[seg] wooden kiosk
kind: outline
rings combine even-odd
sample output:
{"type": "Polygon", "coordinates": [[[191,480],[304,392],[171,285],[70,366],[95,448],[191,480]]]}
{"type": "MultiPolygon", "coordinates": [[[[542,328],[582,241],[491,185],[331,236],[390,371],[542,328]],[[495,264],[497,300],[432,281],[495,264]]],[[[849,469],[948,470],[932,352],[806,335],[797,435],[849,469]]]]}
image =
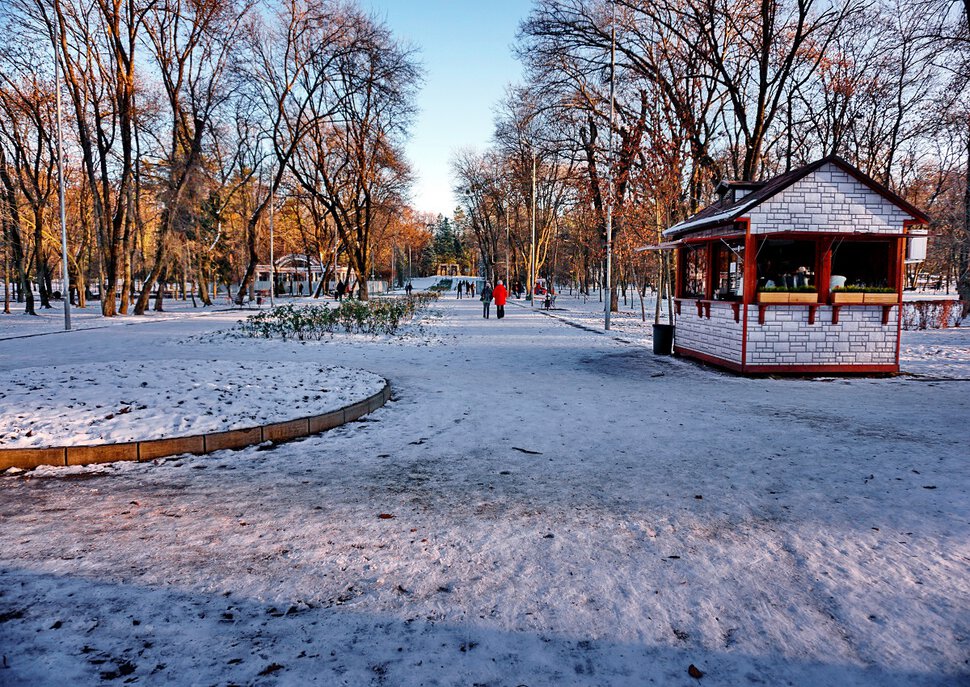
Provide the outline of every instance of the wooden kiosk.
{"type": "Polygon", "coordinates": [[[674,352],[743,373],[898,373],[904,262],[910,228],[929,222],[925,214],[838,157],[831,156],[763,182],[720,182],[718,201],[664,232],[665,246],[675,247],[677,258],[675,311],[677,316],[674,352]]]}

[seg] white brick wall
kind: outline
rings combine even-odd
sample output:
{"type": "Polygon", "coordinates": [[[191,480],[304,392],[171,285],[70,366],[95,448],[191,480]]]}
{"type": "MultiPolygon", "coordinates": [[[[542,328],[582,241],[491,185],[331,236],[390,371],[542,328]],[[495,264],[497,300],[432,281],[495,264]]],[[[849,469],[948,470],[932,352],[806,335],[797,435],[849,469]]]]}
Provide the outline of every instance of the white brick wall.
{"type": "MultiPolygon", "coordinates": [[[[676,321],[675,338],[676,345],[695,351],[740,364],[743,329],[741,321],[735,323],[732,305],[728,302],[712,302],[710,309],[710,320],[704,315],[698,318],[695,300],[684,300],[681,304],[681,311],[676,321]]],[[[741,316],[743,318],[743,305],[739,304],[741,316]]]]}
{"type": "Polygon", "coordinates": [[[759,324],[758,306],[750,306],[748,316],[747,365],[877,365],[896,364],[898,307],[892,308],[887,326],[882,324],[883,308],[879,306],[841,306],[838,324],[832,325],[832,306],[821,306],[817,309],[815,323],[808,325],[808,306],[776,306],[772,305],[765,310],[765,325],[759,324]]]}
{"type": "Polygon", "coordinates": [[[880,233],[900,233],[909,215],[830,162],[750,211],[751,232],[757,234],[785,231],[851,232],[880,233]]]}

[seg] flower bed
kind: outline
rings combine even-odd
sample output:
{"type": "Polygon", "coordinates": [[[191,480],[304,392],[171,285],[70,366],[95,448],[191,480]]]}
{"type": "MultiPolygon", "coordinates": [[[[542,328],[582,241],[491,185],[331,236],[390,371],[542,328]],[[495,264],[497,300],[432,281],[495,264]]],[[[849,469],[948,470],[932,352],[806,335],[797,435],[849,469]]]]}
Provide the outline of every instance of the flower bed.
{"type": "Polygon", "coordinates": [[[960,327],[970,313],[970,303],[964,302],[954,299],[944,300],[925,300],[904,302],[902,329],[911,330],[942,329],[953,327],[960,327]]]}
{"type": "Polygon", "coordinates": [[[378,334],[395,334],[403,322],[411,320],[431,302],[437,299],[437,293],[417,292],[408,297],[389,297],[364,301],[348,299],[332,307],[329,303],[318,305],[285,305],[252,315],[240,322],[239,327],[243,334],[255,338],[275,338],[305,340],[317,340],[340,331],[349,333],[378,334]]]}

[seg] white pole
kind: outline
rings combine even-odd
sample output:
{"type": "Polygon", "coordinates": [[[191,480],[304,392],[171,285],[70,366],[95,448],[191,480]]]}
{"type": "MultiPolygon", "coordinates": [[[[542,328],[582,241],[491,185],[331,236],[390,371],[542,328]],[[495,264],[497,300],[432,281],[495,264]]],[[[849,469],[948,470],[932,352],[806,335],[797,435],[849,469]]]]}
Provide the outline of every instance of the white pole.
{"type": "Polygon", "coordinates": [[[61,236],[63,279],[64,327],[66,332],[71,330],[71,299],[69,275],[64,184],[62,162],[62,121],[59,61],[57,53],[57,20],[55,16],[54,25],[54,44],[56,107],[57,153],[58,189],[61,236]]]}
{"type": "Polygon", "coordinates": [[[505,212],[506,224],[506,286],[510,288],[510,260],[511,256],[510,245],[510,228],[508,208],[508,204],[506,204],[505,212]]]}
{"type": "Polygon", "coordinates": [[[275,272],[274,249],[274,216],[275,194],[275,186],[273,178],[271,174],[270,180],[271,190],[269,214],[270,244],[270,274],[271,278],[270,299],[271,307],[275,307],[275,272]]]}
{"type": "Polygon", "coordinates": [[[537,183],[536,179],[537,173],[536,153],[533,147],[532,156],[532,209],[530,222],[531,226],[530,269],[529,280],[529,291],[530,305],[534,308],[535,300],[535,283],[536,261],[536,212],[537,204],[536,200],[537,190],[537,183]]]}
{"type": "Polygon", "coordinates": [[[610,96],[610,110],[608,147],[607,184],[606,239],[606,265],[604,303],[604,330],[610,330],[611,326],[610,318],[612,301],[611,297],[612,291],[611,279],[612,261],[613,189],[613,134],[615,99],[614,85],[615,79],[615,54],[616,50],[615,13],[615,0],[612,3],[611,32],[611,57],[609,90],[610,96]]]}
{"type": "Polygon", "coordinates": [[[339,237],[337,231],[336,224],[334,227],[335,236],[334,241],[335,241],[333,259],[333,263],[334,273],[333,277],[334,281],[334,285],[335,291],[338,280],[338,259],[339,241],[339,237]]]}

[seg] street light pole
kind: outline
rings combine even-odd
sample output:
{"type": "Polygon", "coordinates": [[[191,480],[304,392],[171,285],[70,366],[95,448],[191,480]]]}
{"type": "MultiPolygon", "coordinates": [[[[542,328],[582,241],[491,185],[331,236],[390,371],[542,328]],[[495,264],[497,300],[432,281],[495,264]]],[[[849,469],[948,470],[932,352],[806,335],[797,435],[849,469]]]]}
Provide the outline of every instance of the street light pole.
{"type": "Polygon", "coordinates": [[[64,184],[62,158],[62,111],[61,100],[59,59],[57,55],[57,22],[55,17],[54,26],[54,48],[56,105],[57,155],[59,214],[61,233],[61,240],[63,279],[64,327],[65,331],[71,331],[71,297],[69,275],[64,184]]]}
{"type": "Polygon", "coordinates": [[[531,224],[530,268],[529,281],[529,293],[530,305],[534,308],[535,300],[534,296],[535,288],[536,254],[536,212],[537,204],[536,200],[537,192],[537,170],[536,153],[533,146],[532,155],[532,207],[530,224],[531,224]]]}
{"type": "Polygon", "coordinates": [[[275,307],[275,273],[274,246],[274,217],[275,195],[275,186],[273,178],[271,174],[270,181],[270,189],[271,193],[270,198],[269,226],[270,232],[270,274],[271,278],[270,299],[271,307],[275,307]]]}
{"type": "Polygon", "coordinates": [[[508,203],[506,203],[505,211],[506,227],[506,286],[511,288],[510,279],[510,258],[511,260],[510,229],[509,211],[508,203]]]}
{"type": "Polygon", "coordinates": [[[606,254],[604,308],[604,328],[608,331],[611,327],[612,285],[611,280],[612,260],[613,208],[613,137],[615,101],[615,67],[616,45],[615,17],[616,9],[615,0],[612,3],[611,30],[611,52],[609,92],[610,96],[610,109],[608,147],[607,182],[606,237],[606,254]]]}

